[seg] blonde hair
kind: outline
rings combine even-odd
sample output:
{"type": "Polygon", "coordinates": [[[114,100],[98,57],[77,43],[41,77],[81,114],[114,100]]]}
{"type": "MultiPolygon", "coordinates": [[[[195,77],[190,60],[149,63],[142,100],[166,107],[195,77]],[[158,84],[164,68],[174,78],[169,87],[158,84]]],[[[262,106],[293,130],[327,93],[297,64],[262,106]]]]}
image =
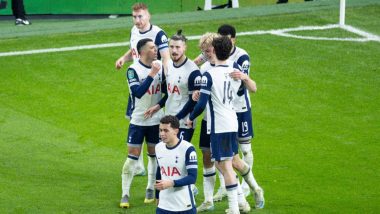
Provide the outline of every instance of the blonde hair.
{"type": "Polygon", "coordinates": [[[148,8],[146,4],[139,2],[135,3],[132,7],[132,11],[145,10],[149,11],[148,10],[148,8]]]}
{"type": "Polygon", "coordinates": [[[203,34],[200,39],[199,42],[199,48],[202,50],[209,48],[211,45],[212,47],[212,41],[216,38],[220,36],[220,35],[216,33],[212,33],[208,32],[204,34],[203,34]]]}

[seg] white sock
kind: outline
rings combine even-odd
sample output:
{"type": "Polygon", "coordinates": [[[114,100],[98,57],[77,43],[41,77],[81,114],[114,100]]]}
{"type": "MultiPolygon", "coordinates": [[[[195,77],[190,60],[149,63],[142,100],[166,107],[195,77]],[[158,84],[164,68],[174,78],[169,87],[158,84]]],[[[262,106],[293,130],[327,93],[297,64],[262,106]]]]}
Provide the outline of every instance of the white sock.
{"type": "Polygon", "coordinates": [[[239,1],[237,0],[232,0],[232,7],[235,8],[239,8],[239,1]]]}
{"type": "Polygon", "coordinates": [[[245,174],[242,174],[242,176],[247,184],[248,184],[251,189],[252,190],[254,191],[259,188],[259,186],[256,181],[253,175],[251,168],[248,167],[248,165],[244,168],[248,169],[243,171],[245,171],[245,174]]]}
{"type": "Polygon", "coordinates": [[[242,185],[241,187],[238,176],[236,176],[237,184],[237,197],[238,195],[237,201],[238,199],[238,204],[244,204],[246,203],[246,199],[242,189],[242,185]]]}
{"type": "Polygon", "coordinates": [[[220,183],[220,187],[225,188],[225,183],[223,175],[220,170],[218,170],[218,174],[220,183]]]}
{"type": "Polygon", "coordinates": [[[141,152],[139,157],[138,160],[138,164],[136,168],[136,170],[137,168],[139,172],[140,171],[144,170],[145,172],[144,157],[144,148],[142,145],[141,150],[141,152]]]}
{"type": "Polygon", "coordinates": [[[154,189],[154,184],[156,180],[157,163],[155,155],[149,155],[148,158],[148,180],[147,189],[155,190],[154,189]]]}
{"type": "Polygon", "coordinates": [[[212,6],[211,0],[205,0],[204,10],[211,10],[212,6]]]}
{"type": "Polygon", "coordinates": [[[249,167],[252,168],[254,160],[253,158],[253,154],[251,146],[252,145],[248,143],[250,142],[245,142],[247,143],[240,144],[240,148],[242,152],[243,156],[243,161],[248,164],[249,167]]]}
{"type": "Polygon", "coordinates": [[[237,190],[236,186],[237,184],[233,185],[226,186],[227,193],[228,199],[229,210],[232,211],[234,212],[232,213],[239,213],[238,200],[237,190]]]}
{"type": "Polygon", "coordinates": [[[125,162],[123,167],[122,174],[122,198],[125,194],[126,195],[130,196],[130,189],[131,185],[134,175],[135,166],[137,165],[137,160],[133,159],[128,157],[125,162]]]}
{"type": "MultiPolygon", "coordinates": [[[[240,148],[242,152],[243,161],[248,164],[248,165],[251,169],[253,168],[253,164],[254,160],[253,154],[250,142],[248,141],[249,142],[240,143],[240,148]]],[[[241,185],[243,189],[249,188],[249,185],[245,182],[244,178],[241,185]]]]}
{"type": "Polygon", "coordinates": [[[203,182],[204,192],[205,202],[209,202],[213,203],[213,195],[216,178],[215,166],[214,168],[214,166],[210,168],[203,168],[203,182]]]}

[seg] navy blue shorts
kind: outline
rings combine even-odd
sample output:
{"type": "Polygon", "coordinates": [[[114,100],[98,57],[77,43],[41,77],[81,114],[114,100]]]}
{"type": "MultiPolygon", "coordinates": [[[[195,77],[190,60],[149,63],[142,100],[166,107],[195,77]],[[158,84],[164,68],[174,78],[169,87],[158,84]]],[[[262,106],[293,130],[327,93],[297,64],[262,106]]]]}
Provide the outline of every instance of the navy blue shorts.
{"type": "Polygon", "coordinates": [[[252,117],[251,110],[246,111],[248,112],[235,113],[237,114],[238,122],[238,137],[239,141],[247,141],[253,138],[254,136],[252,121],[252,117]]]}
{"type": "Polygon", "coordinates": [[[140,147],[143,143],[145,137],[145,141],[148,145],[153,146],[159,143],[159,125],[149,126],[140,126],[132,124],[129,125],[128,136],[128,141],[127,139],[128,146],[135,147],[140,147]]]}
{"type": "Polygon", "coordinates": [[[202,119],[201,126],[200,135],[199,144],[199,148],[201,148],[201,150],[210,150],[210,136],[211,135],[207,134],[207,121],[203,120],[202,119]]]}
{"type": "Polygon", "coordinates": [[[185,140],[189,142],[191,142],[192,137],[194,132],[194,129],[190,128],[191,129],[179,128],[179,131],[177,137],[180,139],[185,140]]]}
{"type": "Polygon", "coordinates": [[[194,214],[198,213],[196,212],[196,208],[194,206],[192,209],[185,211],[168,211],[157,207],[156,210],[156,214],[194,214]]]}
{"type": "Polygon", "coordinates": [[[224,133],[213,133],[210,135],[211,141],[211,159],[214,161],[232,160],[233,156],[238,153],[238,149],[237,134],[236,132],[228,132],[224,133]]]}

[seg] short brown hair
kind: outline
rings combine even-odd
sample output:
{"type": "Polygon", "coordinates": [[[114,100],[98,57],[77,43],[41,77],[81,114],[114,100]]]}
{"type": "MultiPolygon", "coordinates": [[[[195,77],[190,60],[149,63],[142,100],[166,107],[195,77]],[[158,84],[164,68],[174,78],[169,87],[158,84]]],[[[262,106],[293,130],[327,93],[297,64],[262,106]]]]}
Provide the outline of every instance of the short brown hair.
{"type": "Polygon", "coordinates": [[[170,124],[170,127],[174,129],[179,129],[180,123],[179,125],[179,121],[176,116],[171,115],[167,115],[165,116],[160,119],[160,123],[163,124],[170,124]]]}
{"type": "Polygon", "coordinates": [[[213,42],[212,40],[212,45],[214,48],[216,56],[218,60],[226,60],[229,58],[232,47],[232,43],[229,37],[225,36],[219,36],[221,37],[214,38],[213,42]]]}
{"type": "Polygon", "coordinates": [[[135,3],[132,7],[133,12],[134,11],[143,10],[148,10],[148,9],[147,5],[141,2],[139,2],[135,3]]]}

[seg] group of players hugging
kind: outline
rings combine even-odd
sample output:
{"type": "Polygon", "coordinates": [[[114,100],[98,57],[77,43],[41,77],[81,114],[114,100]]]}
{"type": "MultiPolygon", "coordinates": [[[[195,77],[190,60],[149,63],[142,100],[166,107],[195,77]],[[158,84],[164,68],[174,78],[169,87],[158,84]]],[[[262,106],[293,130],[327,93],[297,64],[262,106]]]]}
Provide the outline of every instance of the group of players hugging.
{"type": "Polygon", "coordinates": [[[122,196],[119,207],[129,208],[132,200],[130,192],[132,181],[135,176],[145,174],[142,152],[142,143],[146,142],[148,159],[147,173],[148,181],[144,203],[157,203],[156,213],[194,213],[214,210],[214,202],[220,201],[227,197],[229,203],[225,213],[249,213],[251,208],[245,197],[253,193],[255,201],[254,207],[261,210],[264,206],[264,191],[257,183],[252,172],[253,158],[251,143],[253,134],[250,94],[257,91],[256,82],[249,77],[250,59],[246,51],[236,46],[236,31],[233,26],[226,24],[220,26],[216,33],[204,33],[199,40],[200,55],[193,60],[186,57],[187,39],[180,30],[169,39],[161,28],[150,23],[150,14],[145,3],[135,3],[132,8],[133,27],[130,38],[130,49],[116,61],[115,65],[118,70],[127,62],[132,61],[126,72],[129,88],[129,97],[126,115],[130,120],[127,139],[128,155],[122,170],[122,196]],[[202,152],[203,171],[203,187],[204,201],[199,207],[195,205],[194,195],[198,192],[195,183],[197,179],[198,161],[194,146],[190,143],[196,126],[196,118],[203,113],[200,131],[199,146],[202,152]],[[214,196],[214,188],[218,174],[220,186],[214,196]]]}

